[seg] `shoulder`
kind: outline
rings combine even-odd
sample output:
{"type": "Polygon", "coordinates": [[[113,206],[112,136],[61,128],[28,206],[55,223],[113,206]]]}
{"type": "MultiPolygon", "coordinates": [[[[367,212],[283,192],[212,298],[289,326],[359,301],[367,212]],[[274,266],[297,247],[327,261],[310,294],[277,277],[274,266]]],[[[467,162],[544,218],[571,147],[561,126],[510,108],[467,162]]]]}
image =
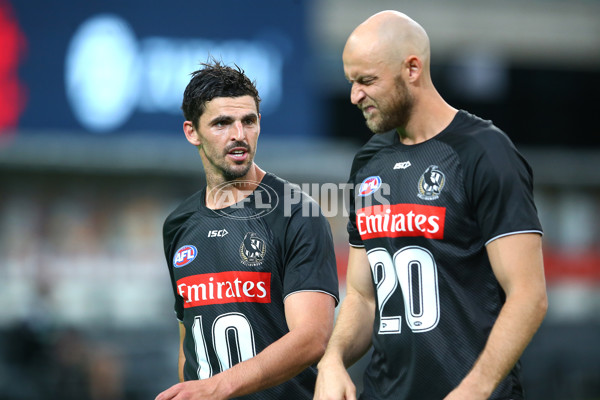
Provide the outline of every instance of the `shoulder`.
{"type": "Polygon", "coordinates": [[[398,142],[398,136],[395,130],[381,134],[374,134],[371,138],[356,154],[353,160],[350,175],[350,180],[353,180],[356,174],[378,153],[382,150],[398,142]]]}
{"type": "Polygon", "coordinates": [[[490,121],[478,117],[465,111],[461,110],[453,121],[443,133],[438,136],[437,140],[443,142],[452,147],[464,165],[483,163],[500,167],[517,159],[524,162],[524,160],[507,134],[490,121]]]}
{"type": "Polygon", "coordinates": [[[167,216],[163,225],[163,236],[165,240],[165,243],[168,243],[179,227],[187,221],[199,208],[202,203],[202,197],[205,193],[204,188],[186,199],[174,210],[167,216]]]}
{"type": "Polygon", "coordinates": [[[276,204],[271,212],[268,213],[264,216],[265,222],[275,230],[282,233],[282,239],[288,231],[299,232],[303,230],[314,230],[321,226],[329,226],[319,203],[310,196],[297,184],[295,184],[271,174],[267,174],[261,183],[276,196],[276,204]]]}
{"type": "Polygon", "coordinates": [[[297,188],[299,191],[299,186],[291,183],[288,181],[272,173],[267,172],[261,181],[259,186],[265,186],[275,192],[278,196],[282,196],[297,188]]]}
{"type": "Polygon", "coordinates": [[[267,173],[260,184],[272,190],[277,197],[279,203],[277,207],[283,210],[294,210],[302,207],[304,203],[317,203],[310,196],[303,191],[300,185],[290,182],[271,173],[267,173]]]}
{"type": "Polygon", "coordinates": [[[446,143],[453,147],[460,152],[468,151],[478,153],[493,153],[501,148],[515,149],[514,145],[508,136],[491,121],[482,119],[465,111],[461,110],[452,122],[441,135],[438,136],[438,140],[446,143]]]}
{"type": "Polygon", "coordinates": [[[523,187],[532,188],[533,182],[533,170],[527,161],[521,154],[507,135],[490,121],[486,121],[462,110],[453,123],[443,135],[439,135],[439,140],[450,146],[457,156],[467,192],[475,196],[496,196],[498,200],[505,198],[506,189],[519,187],[516,192],[520,191],[523,187]]]}

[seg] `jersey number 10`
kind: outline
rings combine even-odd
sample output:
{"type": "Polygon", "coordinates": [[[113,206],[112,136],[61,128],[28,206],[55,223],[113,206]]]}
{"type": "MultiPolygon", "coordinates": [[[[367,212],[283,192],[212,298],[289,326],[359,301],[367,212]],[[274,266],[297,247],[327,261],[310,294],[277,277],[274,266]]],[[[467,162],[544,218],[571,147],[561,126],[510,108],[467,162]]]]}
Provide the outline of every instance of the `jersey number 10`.
{"type": "Polygon", "coordinates": [[[408,326],[412,331],[417,333],[429,331],[436,327],[439,320],[439,295],[437,273],[437,267],[432,254],[426,249],[416,246],[407,246],[397,251],[392,257],[385,248],[374,248],[367,253],[377,291],[377,308],[379,312],[379,334],[400,334],[402,322],[401,310],[389,310],[384,317],[384,312],[386,304],[394,292],[400,289],[404,302],[404,315],[408,326]]]}
{"type": "MultiPolygon", "coordinates": [[[[256,355],[254,336],[250,322],[243,314],[233,312],[218,316],[215,320],[212,327],[213,348],[218,360],[220,368],[220,372],[224,371],[232,367],[236,359],[241,362],[251,358],[256,355]],[[233,335],[235,342],[235,346],[231,346],[230,339],[233,335]],[[232,347],[238,350],[236,355],[232,354],[232,347]]],[[[198,379],[204,379],[211,377],[213,373],[209,357],[206,340],[203,331],[202,320],[202,316],[196,316],[192,328],[192,333],[194,340],[196,353],[198,364],[198,379]]]]}

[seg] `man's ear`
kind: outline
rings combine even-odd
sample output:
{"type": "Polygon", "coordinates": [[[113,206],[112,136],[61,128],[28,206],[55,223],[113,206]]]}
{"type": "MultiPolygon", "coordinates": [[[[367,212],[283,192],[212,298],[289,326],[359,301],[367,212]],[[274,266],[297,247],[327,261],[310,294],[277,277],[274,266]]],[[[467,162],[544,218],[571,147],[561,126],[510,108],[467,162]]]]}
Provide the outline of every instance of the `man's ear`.
{"type": "Polygon", "coordinates": [[[405,63],[406,68],[407,66],[407,82],[414,82],[419,79],[420,75],[421,75],[423,66],[422,61],[420,58],[414,55],[411,55],[406,58],[405,63]]]}
{"type": "Polygon", "coordinates": [[[185,121],[183,124],[183,130],[187,140],[192,144],[196,146],[200,146],[202,144],[199,136],[191,121],[185,121]]]}

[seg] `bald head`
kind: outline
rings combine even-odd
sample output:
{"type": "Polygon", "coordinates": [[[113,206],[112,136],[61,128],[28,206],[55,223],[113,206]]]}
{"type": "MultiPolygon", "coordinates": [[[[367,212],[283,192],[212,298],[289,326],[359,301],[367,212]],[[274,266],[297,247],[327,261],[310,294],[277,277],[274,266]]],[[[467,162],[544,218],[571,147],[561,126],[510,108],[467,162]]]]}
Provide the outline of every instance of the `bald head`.
{"type": "Polygon", "coordinates": [[[397,11],[387,10],[373,15],[357,27],[350,36],[344,49],[344,59],[347,55],[368,56],[372,57],[372,62],[383,62],[392,64],[403,61],[409,55],[417,56],[423,63],[427,70],[429,65],[430,51],[429,39],[424,29],[416,22],[406,15],[397,11]]]}
{"type": "Polygon", "coordinates": [[[351,86],[350,99],[363,113],[368,127],[375,133],[381,133],[393,129],[397,130],[403,143],[408,144],[420,143],[438,133],[453,119],[457,110],[446,103],[434,87],[430,72],[430,48],[429,39],[423,27],[403,13],[388,10],[375,14],[359,25],[349,37],[343,52],[344,73],[351,86]]]}

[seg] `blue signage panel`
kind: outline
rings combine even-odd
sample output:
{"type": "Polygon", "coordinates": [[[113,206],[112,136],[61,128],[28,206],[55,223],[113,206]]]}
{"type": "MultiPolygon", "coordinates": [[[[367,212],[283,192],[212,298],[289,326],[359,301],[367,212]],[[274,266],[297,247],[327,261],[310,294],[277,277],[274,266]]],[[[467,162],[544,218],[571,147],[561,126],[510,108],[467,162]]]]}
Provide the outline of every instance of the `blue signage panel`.
{"type": "Polygon", "coordinates": [[[313,74],[315,69],[308,40],[306,21],[306,2],[294,0],[222,0],[214,2],[157,1],[131,0],[125,2],[116,0],[85,2],[74,1],[48,2],[43,0],[22,2],[0,0],[0,28],[9,27],[15,33],[7,40],[11,46],[12,73],[0,70],[0,82],[10,78],[16,88],[13,100],[12,122],[3,123],[0,113],[0,128],[17,128],[17,131],[62,130],[87,135],[115,135],[130,132],[180,132],[183,120],[180,108],[183,92],[192,72],[212,56],[228,64],[238,64],[256,82],[261,96],[262,132],[267,135],[314,136],[325,132],[317,132],[319,107],[313,74]]]}

